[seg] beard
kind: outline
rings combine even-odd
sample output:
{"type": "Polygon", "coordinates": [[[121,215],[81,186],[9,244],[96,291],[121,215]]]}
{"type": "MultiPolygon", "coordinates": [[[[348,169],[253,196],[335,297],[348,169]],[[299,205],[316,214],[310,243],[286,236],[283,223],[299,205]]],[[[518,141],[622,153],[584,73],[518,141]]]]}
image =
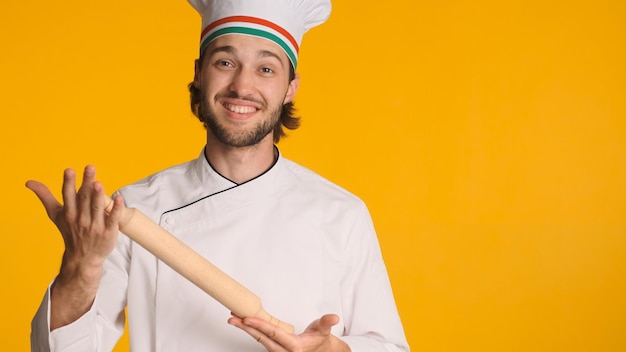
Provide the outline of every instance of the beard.
{"type": "MultiPolygon", "coordinates": [[[[270,111],[269,116],[259,122],[250,129],[241,131],[230,129],[226,126],[218,121],[214,113],[209,105],[205,94],[203,92],[199,106],[198,113],[200,119],[215,137],[223,144],[230,147],[247,147],[256,145],[268,135],[273,132],[276,127],[280,122],[280,118],[282,111],[282,105],[270,111]]],[[[246,100],[254,100],[233,96],[229,96],[233,98],[238,98],[246,100]]]]}

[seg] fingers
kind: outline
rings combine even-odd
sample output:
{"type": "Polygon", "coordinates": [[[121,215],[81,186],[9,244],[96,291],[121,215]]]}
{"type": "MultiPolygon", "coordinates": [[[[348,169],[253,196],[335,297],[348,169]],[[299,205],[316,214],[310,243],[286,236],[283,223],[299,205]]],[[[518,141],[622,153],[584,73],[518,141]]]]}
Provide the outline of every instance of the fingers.
{"type": "Polygon", "coordinates": [[[281,328],[262,319],[251,317],[241,318],[234,316],[228,320],[229,324],[233,325],[244,331],[269,351],[273,352],[286,351],[311,351],[350,350],[344,348],[345,343],[342,344],[338,338],[331,334],[331,328],[340,322],[339,316],[335,314],[326,314],[311,323],[303,333],[299,335],[295,335],[288,333],[281,328]],[[344,347],[336,349],[340,345],[344,347]]]}
{"type": "Polygon", "coordinates": [[[62,189],[62,194],[63,202],[65,210],[66,217],[70,218],[74,218],[76,215],[76,177],[74,169],[66,169],[64,172],[63,184],[62,189]]]}
{"type": "Polygon", "coordinates": [[[332,327],[338,323],[340,319],[338,315],[334,314],[325,314],[321,318],[314,321],[306,328],[305,333],[313,333],[325,336],[329,335],[331,331],[332,327]]]}
{"type": "Polygon", "coordinates": [[[338,315],[334,314],[326,314],[320,318],[320,327],[328,333],[330,333],[331,328],[335,325],[339,323],[340,319],[338,315]]]}
{"type": "Polygon", "coordinates": [[[124,201],[122,196],[118,194],[114,197],[113,201],[113,205],[106,220],[105,226],[107,231],[113,231],[117,232],[121,226],[126,225],[120,223],[122,219],[122,212],[124,208],[124,201]]]}
{"type": "Polygon", "coordinates": [[[47,186],[37,181],[30,180],[26,182],[26,187],[35,193],[43,205],[50,219],[57,223],[62,220],[58,217],[62,214],[65,221],[72,222],[77,222],[86,227],[91,225],[95,225],[101,227],[113,228],[120,219],[120,212],[123,207],[123,201],[121,198],[115,206],[117,210],[112,217],[106,215],[106,207],[111,201],[104,191],[104,187],[99,182],[95,181],[96,177],[96,172],[95,167],[88,165],[84,170],[82,183],[80,189],[76,191],[76,172],[72,169],[65,169],[63,177],[62,196],[63,204],[57,200],[47,186]]]}
{"type": "Polygon", "coordinates": [[[288,333],[278,326],[270,323],[258,318],[246,318],[242,319],[238,317],[231,317],[228,321],[228,323],[237,327],[244,331],[269,351],[286,351],[287,349],[282,346],[293,345],[292,341],[296,336],[288,333]]]}
{"type": "MultiPolygon", "coordinates": [[[[77,214],[79,223],[86,227],[87,227],[91,224],[93,216],[99,213],[97,209],[94,212],[94,205],[97,206],[93,201],[94,195],[98,192],[94,189],[95,175],[95,167],[89,165],[85,167],[83,174],[83,178],[81,186],[75,194],[75,208],[71,204],[65,203],[66,209],[66,214],[71,217],[71,212],[75,210],[79,213],[77,214]]],[[[96,219],[97,225],[101,225],[103,221],[99,223],[96,219]]],[[[71,187],[76,183],[72,182],[71,187]]],[[[64,184],[64,192],[65,190],[65,182],[64,184]]],[[[75,188],[71,190],[75,192],[75,188]]]]}
{"type": "Polygon", "coordinates": [[[105,209],[109,201],[110,201],[105,193],[102,184],[96,181],[96,170],[94,166],[88,165],[84,169],[82,182],[80,188],[76,192],[76,177],[75,172],[71,169],[67,169],[64,174],[63,193],[65,217],[71,222],[76,221],[82,226],[86,228],[94,226],[97,228],[104,228],[106,219],[105,209]]]}
{"type": "Polygon", "coordinates": [[[62,207],[62,206],[53,195],[51,191],[43,184],[37,181],[30,180],[26,182],[26,187],[34,192],[43,205],[46,211],[49,218],[53,220],[62,207]]]}
{"type": "Polygon", "coordinates": [[[90,214],[92,221],[96,227],[101,228],[105,228],[105,209],[107,201],[107,197],[104,192],[102,184],[98,182],[93,182],[90,199],[90,214]]]}

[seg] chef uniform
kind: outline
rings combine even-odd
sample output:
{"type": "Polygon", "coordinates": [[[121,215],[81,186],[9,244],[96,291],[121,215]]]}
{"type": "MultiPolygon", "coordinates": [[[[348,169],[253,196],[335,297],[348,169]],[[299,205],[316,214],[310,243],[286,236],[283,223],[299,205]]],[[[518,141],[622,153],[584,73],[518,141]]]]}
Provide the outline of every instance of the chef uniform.
{"type": "MultiPolygon", "coordinates": [[[[346,341],[354,351],[400,351],[408,349],[371,219],[364,203],[353,195],[307,169],[281,157],[268,171],[254,179],[238,185],[217,173],[202,154],[198,159],[163,171],[120,190],[128,207],[137,208],[260,297],[266,310],[281,320],[293,324],[298,334],[311,322],[326,313],[337,313],[342,319],[331,332],[346,341]]],[[[90,311],[74,323],[48,332],[49,294],[45,298],[33,322],[32,346],[41,346],[43,352],[49,340],[53,351],[110,351],[124,330],[124,307],[128,304],[131,351],[265,351],[263,347],[246,334],[225,323],[231,313],[209,296],[121,233],[117,246],[105,263],[105,270],[96,299],[90,311]]]]}
{"type": "MultiPolygon", "coordinates": [[[[278,156],[271,169],[251,180],[239,185],[219,174],[210,164],[203,151],[199,158],[157,173],[118,191],[124,198],[127,207],[136,208],[260,297],[264,308],[278,319],[294,325],[296,333],[302,333],[311,322],[328,313],[338,314],[341,319],[331,332],[345,341],[354,351],[409,351],[374,229],[366,206],[360,199],[312,172],[282,157],[276,148],[278,156]]],[[[71,324],[49,332],[49,289],[32,323],[31,344],[33,351],[110,351],[123,333],[127,307],[131,350],[136,352],[149,351],[265,351],[264,347],[242,331],[226,323],[231,313],[216,301],[120,232],[116,247],[105,262],[103,275],[94,303],[88,312],[71,324]]],[[[248,8],[271,17],[267,10],[280,2],[304,4],[306,14],[315,13],[309,23],[319,23],[327,18],[330,4],[327,0],[232,0],[190,1],[203,16],[203,42],[216,33],[241,33],[248,22],[258,31],[260,21],[247,21],[254,13],[232,16],[248,8]],[[237,20],[232,27],[225,26],[224,18],[237,20]],[[225,2],[232,5],[223,9],[225,2]]],[[[283,15],[287,22],[294,22],[293,8],[283,15]]],[[[274,26],[268,30],[282,35],[286,32],[274,26]]]]}

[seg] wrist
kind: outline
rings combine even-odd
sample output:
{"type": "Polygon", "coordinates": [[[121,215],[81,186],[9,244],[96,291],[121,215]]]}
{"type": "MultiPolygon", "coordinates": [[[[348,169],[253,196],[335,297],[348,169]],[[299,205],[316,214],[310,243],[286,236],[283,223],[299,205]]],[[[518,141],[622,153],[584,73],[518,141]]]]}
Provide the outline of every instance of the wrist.
{"type": "Polygon", "coordinates": [[[92,262],[77,260],[70,258],[64,254],[63,259],[59,273],[55,281],[55,286],[71,287],[73,290],[88,291],[97,289],[103,272],[103,262],[92,262]]]}
{"type": "Polygon", "coordinates": [[[68,262],[64,260],[59,273],[50,289],[50,329],[52,330],[69,324],[75,321],[91,309],[98,289],[103,270],[102,266],[81,265],[77,263],[68,262]]]}

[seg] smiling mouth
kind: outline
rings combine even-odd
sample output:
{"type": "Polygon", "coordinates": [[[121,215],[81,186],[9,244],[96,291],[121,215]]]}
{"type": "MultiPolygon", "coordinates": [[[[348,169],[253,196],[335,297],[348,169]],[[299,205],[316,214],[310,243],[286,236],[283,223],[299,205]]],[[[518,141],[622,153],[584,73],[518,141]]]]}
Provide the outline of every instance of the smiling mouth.
{"type": "Polygon", "coordinates": [[[224,107],[228,110],[235,113],[242,114],[253,113],[257,111],[258,109],[254,107],[250,106],[245,106],[229,104],[224,104],[224,107]]]}

